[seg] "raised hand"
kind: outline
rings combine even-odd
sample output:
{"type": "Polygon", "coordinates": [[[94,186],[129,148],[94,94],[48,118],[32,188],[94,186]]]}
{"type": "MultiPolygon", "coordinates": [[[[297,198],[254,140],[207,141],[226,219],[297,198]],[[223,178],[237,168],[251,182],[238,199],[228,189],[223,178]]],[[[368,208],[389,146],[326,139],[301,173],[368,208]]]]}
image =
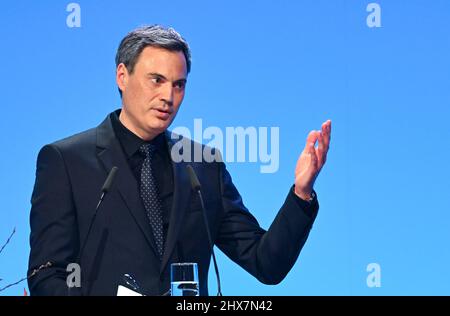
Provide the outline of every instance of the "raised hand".
{"type": "Polygon", "coordinates": [[[321,131],[316,131],[314,130],[310,132],[307,138],[305,147],[297,162],[295,172],[295,191],[296,195],[305,200],[309,200],[310,199],[315,181],[326,161],[331,135],[331,119],[322,124],[321,131]],[[315,147],[316,142],[318,142],[318,146],[315,147]]]}

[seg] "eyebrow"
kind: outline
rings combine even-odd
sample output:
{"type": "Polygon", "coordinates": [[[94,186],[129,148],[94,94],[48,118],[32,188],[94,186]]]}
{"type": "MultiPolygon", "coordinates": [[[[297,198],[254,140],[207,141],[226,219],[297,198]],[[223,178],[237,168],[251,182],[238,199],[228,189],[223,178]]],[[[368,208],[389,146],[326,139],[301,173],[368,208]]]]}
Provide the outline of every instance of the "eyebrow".
{"type": "MultiPolygon", "coordinates": [[[[158,77],[167,81],[169,81],[164,75],[157,73],[148,73],[147,75],[149,76],[158,77]]],[[[186,83],[187,81],[187,79],[185,78],[180,78],[182,79],[178,79],[173,82],[174,83],[180,83],[178,82],[186,83]]]]}

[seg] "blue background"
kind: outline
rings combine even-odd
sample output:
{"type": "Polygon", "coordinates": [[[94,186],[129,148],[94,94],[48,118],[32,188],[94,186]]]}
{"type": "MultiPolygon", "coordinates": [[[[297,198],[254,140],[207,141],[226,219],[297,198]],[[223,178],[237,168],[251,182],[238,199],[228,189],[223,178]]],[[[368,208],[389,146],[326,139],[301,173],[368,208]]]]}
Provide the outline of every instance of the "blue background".
{"type": "MultiPolygon", "coordinates": [[[[260,174],[258,163],[232,163],[227,165],[247,205],[263,227],[268,228],[293,182],[295,164],[310,130],[318,128],[327,118],[333,121],[332,142],[327,163],[316,183],[321,208],[307,243],[289,276],[278,286],[264,286],[219,252],[218,259],[223,281],[223,293],[231,295],[385,295],[450,294],[450,214],[449,182],[450,174],[449,119],[450,113],[450,2],[446,0],[376,1],[381,7],[382,28],[369,28],[366,24],[368,0],[272,1],[78,1],[81,7],[81,28],[68,28],[66,22],[68,1],[5,1],[0,8],[1,71],[0,178],[0,245],[16,226],[17,232],[0,256],[0,287],[23,277],[27,270],[30,198],[34,182],[37,153],[43,145],[99,124],[108,113],[121,105],[115,82],[114,54],[122,37],[136,26],[157,23],[174,27],[189,41],[194,57],[185,100],[173,125],[192,127],[194,118],[203,118],[203,126],[280,126],[280,169],[274,174],[260,174]],[[381,288],[368,288],[366,265],[374,262],[381,265],[381,288]]],[[[22,296],[25,282],[0,294],[22,296]]],[[[210,294],[216,291],[214,276],[210,269],[210,294]]]]}

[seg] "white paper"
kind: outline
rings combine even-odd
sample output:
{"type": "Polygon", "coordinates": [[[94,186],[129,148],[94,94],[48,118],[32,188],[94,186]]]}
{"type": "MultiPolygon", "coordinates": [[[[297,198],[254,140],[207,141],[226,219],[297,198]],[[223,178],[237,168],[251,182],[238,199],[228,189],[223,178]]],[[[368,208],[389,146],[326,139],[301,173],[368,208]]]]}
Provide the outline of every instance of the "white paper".
{"type": "Polygon", "coordinates": [[[121,285],[119,285],[118,288],[117,292],[117,296],[145,296],[141,294],[128,288],[121,285]]]}

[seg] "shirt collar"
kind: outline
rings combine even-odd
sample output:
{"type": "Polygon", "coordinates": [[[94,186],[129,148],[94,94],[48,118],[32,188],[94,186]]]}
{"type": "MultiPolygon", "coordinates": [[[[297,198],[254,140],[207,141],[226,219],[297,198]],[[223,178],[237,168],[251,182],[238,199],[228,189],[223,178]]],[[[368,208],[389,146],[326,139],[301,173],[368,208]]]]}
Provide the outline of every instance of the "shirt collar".
{"type": "Polygon", "coordinates": [[[158,152],[165,148],[165,137],[164,132],[155,137],[154,139],[148,142],[145,141],[136,135],[124,126],[119,119],[119,117],[121,110],[119,109],[111,113],[111,119],[114,131],[118,139],[122,146],[127,158],[131,157],[138,152],[141,146],[146,143],[150,143],[156,146],[158,152]]]}

